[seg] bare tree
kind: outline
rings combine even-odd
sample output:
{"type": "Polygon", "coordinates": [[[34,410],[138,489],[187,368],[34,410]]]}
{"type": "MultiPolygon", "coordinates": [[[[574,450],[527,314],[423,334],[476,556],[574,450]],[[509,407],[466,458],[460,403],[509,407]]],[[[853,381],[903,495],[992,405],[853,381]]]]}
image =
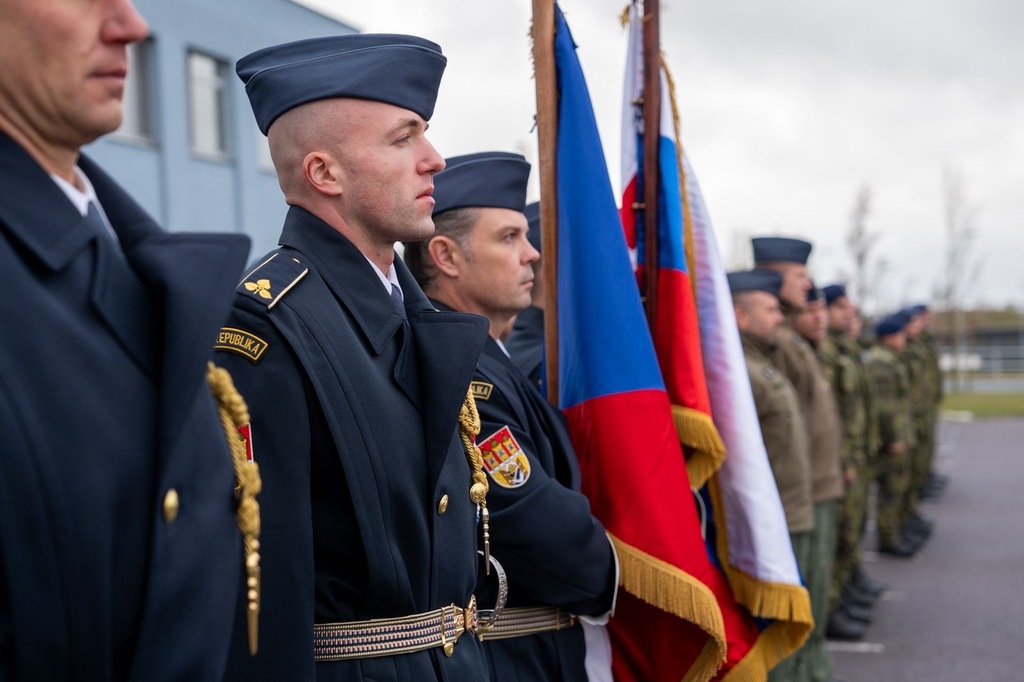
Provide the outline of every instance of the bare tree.
{"type": "Polygon", "coordinates": [[[864,183],[858,190],[850,217],[850,227],[847,234],[846,243],[854,263],[854,273],[852,287],[857,303],[862,306],[866,305],[869,297],[873,292],[869,283],[874,279],[869,276],[869,270],[872,266],[870,258],[879,238],[879,234],[868,229],[867,220],[871,213],[872,193],[870,186],[864,183]]]}
{"type": "Polygon", "coordinates": [[[725,257],[725,265],[726,269],[732,271],[749,269],[752,265],[751,236],[749,230],[738,228],[733,228],[729,234],[729,245],[728,252],[725,257]]]}
{"type": "Polygon", "coordinates": [[[969,350],[967,322],[965,309],[970,293],[980,274],[981,262],[975,255],[973,249],[977,233],[975,224],[978,208],[969,199],[964,178],[956,169],[944,168],[942,176],[942,191],[946,239],[945,270],[941,287],[943,306],[952,317],[952,343],[955,390],[962,390],[965,368],[965,357],[969,350]]]}

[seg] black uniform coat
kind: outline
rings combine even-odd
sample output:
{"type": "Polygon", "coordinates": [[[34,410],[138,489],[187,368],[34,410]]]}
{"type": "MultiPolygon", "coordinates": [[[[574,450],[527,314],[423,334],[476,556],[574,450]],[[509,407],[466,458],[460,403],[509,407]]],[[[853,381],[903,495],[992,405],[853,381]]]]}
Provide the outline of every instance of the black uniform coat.
{"type": "Polygon", "coordinates": [[[535,306],[531,306],[518,313],[512,331],[505,342],[505,346],[509,353],[513,362],[535,386],[541,386],[544,349],[544,310],[535,306]]]}
{"type": "MultiPolygon", "coordinates": [[[[492,552],[508,573],[509,587],[508,607],[557,606],[577,615],[600,616],[610,611],[616,587],[614,552],[601,524],[591,515],[589,501],[581,494],[578,462],[561,414],[541,396],[493,339],[488,339],[474,378],[474,390],[482,424],[479,443],[507,425],[529,460],[530,473],[525,482],[515,488],[504,487],[492,475],[488,497],[492,552]]],[[[584,663],[585,646],[581,624],[568,629],[486,642],[494,681],[587,680],[584,663]]]]}
{"type": "Polygon", "coordinates": [[[232,287],[245,262],[249,240],[240,235],[166,234],[105,174],[83,157],[79,165],[90,179],[135,274],[111,283],[111,251],[98,249],[96,238],[72,203],[40,166],[10,139],[0,133],[0,548],[0,680],[53,680],[218,680],[224,670],[241,579],[242,549],[235,519],[232,462],[204,375],[215,332],[227,314],[232,287]],[[165,520],[164,499],[172,487],[181,502],[176,518],[165,520]]]}
{"type": "Polygon", "coordinates": [[[461,636],[450,659],[438,648],[412,654],[313,664],[313,624],[415,615],[447,605],[467,606],[473,593],[478,571],[476,509],[469,499],[470,469],[457,430],[457,418],[486,335],[486,321],[478,316],[435,312],[397,256],[395,266],[405,296],[406,326],[372,266],[350,241],[309,212],[293,206],[288,213],[278,249],[240,285],[229,327],[259,339],[240,352],[224,351],[218,358],[231,372],[250,405],[254,457],[263,475],[263,602],[260,655],[252,662],[243,657],[230,665],[230,679],[251,682],[255,680],[481,680],[487,675],[479,643],[471,634],[461,636]],[[255,347],[263,350],[255,362],[244,355],[255,347]],[[438,504],[447,495],[445,511],[438,504]]]}

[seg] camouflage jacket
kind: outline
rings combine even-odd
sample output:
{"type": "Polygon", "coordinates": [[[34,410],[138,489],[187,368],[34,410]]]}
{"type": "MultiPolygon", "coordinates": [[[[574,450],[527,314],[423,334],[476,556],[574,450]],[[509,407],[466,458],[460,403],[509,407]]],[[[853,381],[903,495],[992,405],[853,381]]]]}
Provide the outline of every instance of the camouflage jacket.
{"type": "Polygon", "coordinates": [[[877,345],[866,351],[865,364],[870,384],[873,403],[877,413],[880,435],[879,450],[884,450],[894,443],[903,441],[910,449],[914,444],[914,431],[912,427],[909,380],[905,366],[896,352],[884,346],[877,345]]]}
{"type": "Polygon", "coordinates": [[[843,436],[841,462],[844,469],[854,467],[859,468],[864,466],[867,461],[868,428],[865,389],[865,383],[859,361],[845,352],[842,336],[830,332],[818,347],[818,356],[825,376],[831,386],[839,412],[843,436]]]}

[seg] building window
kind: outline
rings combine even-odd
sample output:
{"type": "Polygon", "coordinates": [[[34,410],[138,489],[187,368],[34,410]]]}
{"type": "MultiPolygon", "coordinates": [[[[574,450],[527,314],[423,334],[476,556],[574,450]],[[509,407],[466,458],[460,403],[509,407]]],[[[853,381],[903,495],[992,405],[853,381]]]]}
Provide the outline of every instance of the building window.
{"type": "Polygon", "coordinates": [[[190,141],[192,150],[198,154],[222,158],[229,154],[227,135],[227,79],[228,67],[226,63],[204,54],[190,51],[188,55],[189,108],[190,124],[190,141]]]}
{"type": "Polygon", "coordinates": [[[148,39],[141,42],[130,44],[127,51],[128,69],[122,101],[123,117],[121,125],[117,130],[117,135],[131,139],[150,141],[154,140],[153,110],[151,103],[151,70],[152,40],[148,39]]]}
{"type": "Polygon", "coordinates": [[[254,126],[256,141],[256,150],[257,164],[260,169],[272,171],[275,169],[270,151],[269,142],[267,137],[263,135],[259,128],[254,126]]]}

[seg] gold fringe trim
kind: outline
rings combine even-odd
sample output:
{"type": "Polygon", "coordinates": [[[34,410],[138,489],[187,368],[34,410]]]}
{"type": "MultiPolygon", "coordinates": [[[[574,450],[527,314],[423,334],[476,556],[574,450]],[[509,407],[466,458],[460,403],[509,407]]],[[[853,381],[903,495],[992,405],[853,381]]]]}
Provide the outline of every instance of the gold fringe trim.
{"type": "Polygon", "coordinates": [[[725,461],[726,455],[726,448],[722,439],[710,416],[695,409],[673,404],[672,413],[677,435],[681,443],[692,451],[686,463],[691,486],[698,489],[704,485],[725,461]]]}
{"type": "Polygon", "coordinates": [[[729,554],[727,533],[720,484],[717,477],[712,477],[707,484],[712,501],[717,531],[717,549],[719,560],[737,602],[745,607],[756,617],[775,620],[762,632],[746,656],[742,659],[723,677],[723,681],[736,682],[762,682],[769,670],[795,651],[806,641],[814,626],[809,593],[804,587],[798,585],[764,582],[750,576],[732,565],[729,554]]]}
{"type": "Polygon", "coordinates": [[[246,579],[246,611],[249,651],[254,657],[258,650],[258,620],[261,602],[260,536],[261,530],[260,508],[256,499],[262,488],[262,482],[257,463],[247,460],[246,447],[237,429],[250,422],[250,417],[246,403],[235,387],[228,371],[211,363],[207,367],[207,381],[212,394],[217,402],[218,413],[231,456],[236,478],[237,523],[243,537],[246,579]]]}
{"type": "Polygon", "coordinates": [[[724,623],[715,595],[704,583],[680,569],[623,542],[610,533],[620,563],[620,585],[628,592],[646,603],[694,624],[708,634],[709,640],[685,677],[683,682],[706,682],[712,679],[724,661],[726,653],[726,641],[724,623]]]}

